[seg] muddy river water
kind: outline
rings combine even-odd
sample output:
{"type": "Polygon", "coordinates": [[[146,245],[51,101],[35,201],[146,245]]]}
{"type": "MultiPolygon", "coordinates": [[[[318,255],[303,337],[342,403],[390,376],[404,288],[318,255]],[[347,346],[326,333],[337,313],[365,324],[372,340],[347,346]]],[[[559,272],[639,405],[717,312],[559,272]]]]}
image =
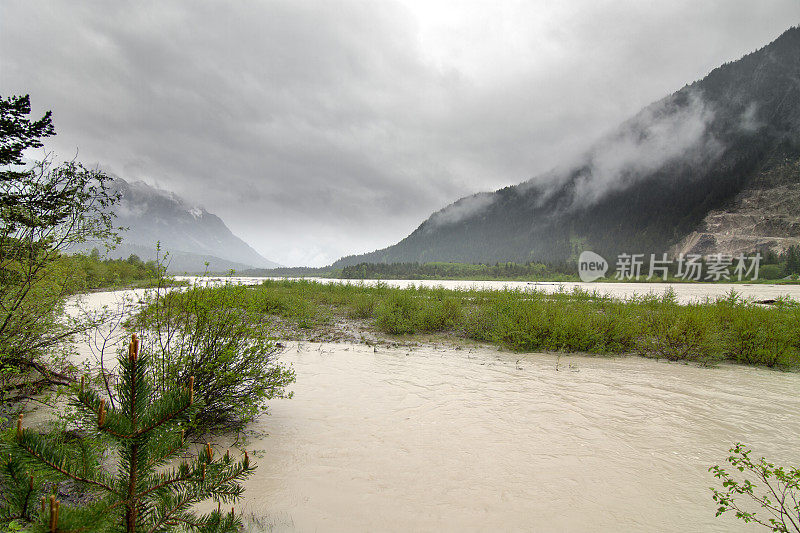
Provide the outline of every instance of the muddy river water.
{"type": "MultiPolygon", "coordinates": [[[[262,530],[281,531],[753,531],[753,527],[731,518],[715,518],[709,487],[718,483],[707,471],[708,466],[724,462],[729,447],[738,440],[781,464],[800,464],[800,374],[726,365],[711,369],[630,357],[611,358],[512,353],[491,348],[374,348],[362,345],[289,343],[281,358],[296,369],[295,398],[270,402],[270,414],[259,418],[251,428],[261,433],[246,445],[257,452],[257,469],[238,508],[256,516],[262,530]]],[[[110,302],[112,294],[99,293],[86,300],[91,306],[110,302]]]]}

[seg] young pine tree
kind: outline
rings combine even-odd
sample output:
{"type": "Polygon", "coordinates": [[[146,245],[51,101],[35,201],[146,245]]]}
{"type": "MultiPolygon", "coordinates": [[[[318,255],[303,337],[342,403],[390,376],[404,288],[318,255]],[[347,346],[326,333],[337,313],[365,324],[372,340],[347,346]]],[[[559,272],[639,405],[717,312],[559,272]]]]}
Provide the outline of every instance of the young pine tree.
{"type": "Polygon", "coordinates": [[[186,448],[182,430],[201,406],[194,400],[193,377],[187,387],[161,394],[155,392],[148,374],[150,359],[145,355],[139,355],[139,340],[133,335],[128,354],[119,359],[120,378],[116,390],[116,399],[108,402],[86,386],[83,379],[75,401],[89,431],[111,443],[109,451],[117,466],[114,474],[104,470],[94,448],[83,439],[66,440],[61,437],[39,434],[23,427],[21,414],[0,460],[0,488],[4,493],[0,503],[4,505],[1,518],[12,520],[32,531],[59,532],[117,531],[154,533],[175,530],[214,532],[239,531],[242,525],[233,512],[221,514],[221,505],[235,502],[244,491],[239,482],[255,470],[246,452],[240,461],[233,461],[229,454],[217,454],[207,443],[197,457],[173,467],[166,464],[186,448]],[[52,494],[49,498],[41,496],[40,482],[44,479],[59,481],[68,480],[93,495],[91,503],[82,506],[61,504],[52,494]],[[191,509],[195,503],[210,499],[218,502],[217,511],[198,516],[191,509]]]}

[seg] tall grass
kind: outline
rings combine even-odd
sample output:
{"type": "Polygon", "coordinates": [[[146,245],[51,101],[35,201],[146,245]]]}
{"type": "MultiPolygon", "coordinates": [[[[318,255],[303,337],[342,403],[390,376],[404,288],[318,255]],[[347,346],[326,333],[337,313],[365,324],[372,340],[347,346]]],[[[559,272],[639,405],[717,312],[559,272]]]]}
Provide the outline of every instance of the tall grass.
{"type": "Polygon", "coordinates": [[[725,360],[748,364],[787,368],[800,367],[800,306],[794,301],[781,301],[771,308],[755,304],[731,293],[725,297],[684,305],[678,303],[673,293],[617,299],[576,289],[553,294],[519,290],[448,290],[441,288],[391,288],[381,283],[375,286],[319,283],[311,281],[269,280],[248,290],[238,304],[253,310],[294,320],[302,327],[310,327],[339,316],[365,320],[380,331],[392,335],[438,333],[497,344],[516,351],[556,351],[598,354],[637,354],[647,357],[695,361],[707,364],[725,360]]]}

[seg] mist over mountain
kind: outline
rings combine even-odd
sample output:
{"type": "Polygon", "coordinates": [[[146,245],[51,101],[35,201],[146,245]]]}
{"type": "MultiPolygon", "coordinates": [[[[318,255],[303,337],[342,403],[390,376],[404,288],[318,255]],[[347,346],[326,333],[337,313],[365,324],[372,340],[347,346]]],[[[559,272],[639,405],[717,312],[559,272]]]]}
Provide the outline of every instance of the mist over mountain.
{"type": "Polygon", "coordinates": [[[156,243],[160,241],[162,252],[169,251],[169,270],[175,272],[203,272],[207,261],[209,271],[241,270],[256,267],[272,268],[280,265],[263,257],[230,230],[220,218],[202,208],[191,206],[173,193],[154,188],[141,181],[128,182],[120,178],[114,178],[113,186],[121,195],[121,201],[112,208],[116,214],[115,225],[128,228],[121,232],[122,244],[108,253],[111,258],[126,258],[131,254],[139,255],[143,260],[155,259],[156,243]]]}
{"type": "Polygon", "coordinates": [[[596,143],[581,158],[518,185],[463,198],[428,217],[412,234],[393,246],[367,254],[342,258],[332,266],[337,267],[364,262],[430,262],[563,261],[586,249],[611,258],[619,253],[656,253],[680,251],[716,252],[751,251],[765,247],[779,249],[800,241],[800,220],[794,207],[800,202],[800,27],[793,27],[764,48],[712,71],[706,77],[649,106],[596,143]]]}

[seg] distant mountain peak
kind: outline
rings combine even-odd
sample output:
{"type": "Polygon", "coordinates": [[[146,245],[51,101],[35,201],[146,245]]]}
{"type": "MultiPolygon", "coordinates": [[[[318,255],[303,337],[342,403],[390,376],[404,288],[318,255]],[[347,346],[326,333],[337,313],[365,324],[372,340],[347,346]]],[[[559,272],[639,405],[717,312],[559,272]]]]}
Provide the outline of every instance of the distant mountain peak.
{"type": "Polygon", "coordinates": [[[142,181],[129,181],[114,177],[113,186],[121,195],[121,201],[112,208],[117,216],[115,225],[130,228],[122,232],[123,243],[111,256],[123,256],[127,253],[145,254],[144,260],[155,256],[156,243],[160,241],[162,250],[169,251],[176,262],[171,268],[175,271],[203,271],[207,260],[212,271],[224,271],[232,268],[239,270],[250,268],[273,268],[280,265],[266,259],[241,239],[233,234],[220,218],[201,207],[192,205],[175,193],[152,186],[142,181]]]}

